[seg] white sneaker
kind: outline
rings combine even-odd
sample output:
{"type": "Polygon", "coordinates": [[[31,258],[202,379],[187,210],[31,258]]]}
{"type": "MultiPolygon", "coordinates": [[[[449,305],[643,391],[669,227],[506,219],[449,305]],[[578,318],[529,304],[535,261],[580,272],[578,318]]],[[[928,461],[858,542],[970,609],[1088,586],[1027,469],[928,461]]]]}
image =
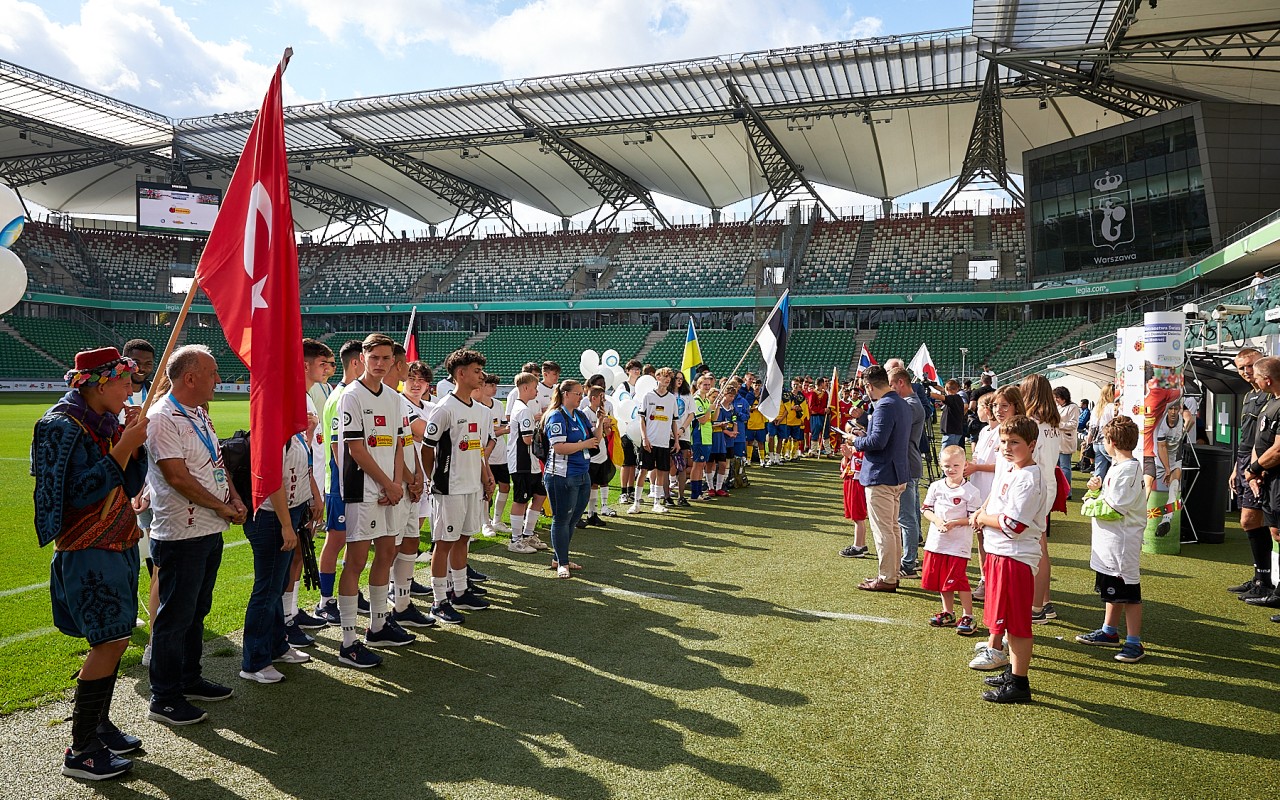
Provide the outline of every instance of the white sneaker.
{"type": "Polygon", "coordinates": [[[510,534],[511,530],[510,526],[500,521],[494,521],[490,520],[489,526],[493,531],[510,534]]]}
{"type": "Polygon", "coordinates": [[[430,563],[432,555],[430,550],[418,554],[415,560],[416,563],[430,563]]]}
{"type": "Polygon", "coordinates": [[[482,525],[482,535],[486,537],[493,537],[498,535],[498,531],[489,523],[487,522],[482,525]]]}
{"type": "Polygon", "coordinates": [[[283,654],[273,659],[273,663],[281,663],[300,664],[309,662],[311,658],[309,655],[294,648],[291,648],[283,654]]]}
{"type": "Polygon", "coordinates": [[[655,502],[651,510],[653,513],[664,514],[668,513],[668,509],[662,502],[658,501],[659,502],[655,502]]]}
{"type": "Polygon", "coordinates": [[[284,680],[285,676],[272,666],[269,665],[261,670],[253,672],[249,672],[243,670],[239,672],[239,676],[244,679],[254,681],[263,684],[273,684],[284,680]]]}
{"type": "Polygon", "coordinates": [[[987,646],[977,653],[969,664],[970,668],[977,670],[993,670],[1002,668],[1010,663],[1007,652],[1003,650],[996,650],[987,646]]]}
{"type": "Polygon", "coordinates": [[[639,502],[637,501],[630,506],[627,511],[628,514],[637,514],[641,513],[641,507],[639,502]]]}
{"type": "Polygon", "coordinates": [[[977,585],[973,590],[972,595],[972,599],[982,601],[985,599],[985,581],[981,578],[977,585]]]}
{"type": "Polygon", "coordinates": [[[511,540],[507,547],[508,551],[521,554],[527,554],[536,553],[537,549],[525,543],[522,536],[520,539],[511,540]]]}
{"type": "Polygon", "coordinates": [[[152,645],[148,644],[144,648],[144,650],[141,661],[141,665],[148,668],[151,661],[152,649],[152,645]]]}
{"type": "Polygon", "coordinates": [[[550,546],[545,543],[535,534],[524,538],[527,539],[529,545],[540,551],[551,550],[550,546]]]}
{"type": "Polygon", "coordinates": [[[600,511],[600,515],[604,517],[617,517],[617,512],[610,506],[606,505],[602,511],[600,511]]]}

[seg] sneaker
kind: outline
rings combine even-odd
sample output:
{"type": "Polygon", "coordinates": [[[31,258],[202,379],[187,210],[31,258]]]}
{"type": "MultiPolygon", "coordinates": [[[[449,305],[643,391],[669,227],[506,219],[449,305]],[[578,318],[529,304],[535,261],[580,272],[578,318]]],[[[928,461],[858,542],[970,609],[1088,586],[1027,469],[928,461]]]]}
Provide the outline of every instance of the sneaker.
{"type": "Polygon", "coordinates": [[[717,496],[722,497],[731,497],[730,492],[725,489],[718,489],[717,492],[717,496]]]}
{"type": "Polygon", "coordinates": [[[1102,628],[1089,633],[1081,634],[1075,637],[1076,642],[1082,644],[1096,646],[1118,647],[1122,644],[1118,634],[1107,634],[1102,628]]]}
{"type": "Polygon", "coordinates": [[[388,617],[379,631],[367,630],[365,638],[368,647],[396,647],[411,644],[416,641],[417,637],[401,628],[395,621],[388,617]]]}
{"type": "Polygon", "coordinates": [[[977,601],[983,601],[985,598],[985,580],[980,579],[977,585],[972,592],[972,598],[977,601]]]}
{"type": "Polygon", "coordinates": [[[1043,611],[1046,619],[1057,619],[1058,615],[1056,609],[1052,603],[1046,603],[1043,608],[1043,611]]]}
{"type": "Polygon", "coordinates": [[[114,754],[106,746],[98,749],[75,755],[69,747],[65,752],[61,773],[69,777],[95,781],[113,778],[128,772],[133,767],[133,762],[114,754]]]}
{"type": "Polygon", "coordinates": [[[493,537],[499,535],[498,531],[492,527],[490,523],[486,522],[482,525],[481,535],[484,537],[493,537]]]}
{"type": "Polygon", "coordinates": [[[607,506],[600,512],[602,517],[616,517],[617,513],[611,506],[607,506]]]}
{"type": "Polygon", "coordinates": [[[1226,588],[1228,589],[1226,591],[1237,594],[1242,594],[1252,589],[1255,583],[1255,577],[1251,575],[1244,583],[1226,588]]]}
{"type": "Polygon", "coordinates": [[[1255,580],[1253,586],[1248,590],[1238,595],[1239,599],[1246,601],[1253,599],[1260,599],[1268,597],[1272,594],[1272,586],[1265,582],[1255,580]]]}
{"type": "Polygon", "coordinates": [[[545,551],[551,549],[549,545],[545,543],[535,534],[525,537],[527,539],[527,543],[539,551],[545,551]]]}
{"type": "Polygon", "coordinates": [[[415,579],[411,579],[410,596],[413,597],[427,597],[432,596],[432,592],[431,588],[420,583],[415,579]]]}
{"type": "Polygon", "coordinates": [[[1145,658],[1145,648],[1139,643],[1125,642],[1120,651],[1114,656],[1114,660],[1126,663],[1135,663],[1145,658]]]}
{"type": "Polygon", "coordinates": [[[469,589],[453,600],[452,604],[453,608],[471,611],[488,609],[491,606],[490,602],[476,595],[469,589]]]}
{"type": "Polygon", "coordinates": [[[690,507],[691,503],[687,497],[680,497],[677,502],[677,505],[681,507],[690,507]]]}
{"type": "Polygon", "coordinates": [[[242,669],[239,673],[240,678],[263,684],[273,684],[281,682],[285,679],[285,675],[272,666],[269,665],[261,670],[251,672],[242,669]]]}
{"type": "Polygon", "coordinates": [[[300,628],[306,630],[323,629],[329,624],[326,620],[315,617],[300,609],[294,616],[292,621],[300,628]]]}
{"type": "Polygon", "coordinates": [[[190,687],[183,689],[183,695],[188,700],[199,700],[209,702],[223,701],[233,696],[233,689],[202,678],[199,682],[190,687]]]}
{"type": "Polygon", "coordinates": [[[1036,612],[1033,610],[1031,617],[1031,622],[1034,624],[1047,624],[1050,620],[1043,608],[1040,612],[1036,612]]]}
{"type": "Polygon", "coordinates": [[[590,517],[586,516],[583,516],[574,523],[574,529],[581,529],[589,527],[593,524],[590,517]]]}
{"type": "Polygon", "coordinates": [[[495,521],[491,520],[489,526],[491,529],[500,533],[504,533],[508,534],[512,531],[509,525],[499,520],[495,521]]]}
{"type": "Polygon", "coordinates": [[[1024,703],[1031,702],[1032,696],[1030,689],[1019,689],[1011,680],[996,688],[982,692],[982,699],[990,702],[1002,704],[1024,703]]]}
{"type": "Polygon", "coordinates": [[[668,496],[663,499],[662,503],[665,507],[669,508],[677,506],[675,500],[668,496]]]}
{"type": "Polygon", "coordinates": [[[956,625],[956,618],[953,612],[942,611],[935,614],[930,620],[929,624],[933,627],[952,627],[956,625]]]}
{"type": "Polygon", "coordinates": [[[637,514],[641,513],[641,508],[639,502],[633,502],[629,507],[627,511],[628,514],[637,514]]]}
{"type": "Polygon", "coordinates": [[[597,514],[592,514],[587,517],[586,524],[592,525],[596,527],[607,527],[607,523],[597,514]]]}
{"type": "Polygon", "coordinates": [[[306,633],[296,622],[292,620],[285,625],[286,641],[292,647],[307,647],[313,645],[315,641],[314,637],[306,633]]]}
{"type": "Polygon", "coordinates": [[[114,724],[108,721],[100,723],[96,730],[96,735],[103,746],[116,755],[123,755],[137,750],[142,747],[142,739],[120,731],[114,724]]]}
{"type": "MultiPolygon", "coordinates": [[[[1162,520],[1157,526],[1155,533],[1156,537],[1164,537],[1171,531],[1171,522],[1167,520],[1162,520]]],[[[1070,496],[1066,499],[1070,500],[1070,496]]]]}
{"type": "Polygon", "coordinates": [[[840,556],[847,558],[863,558],[867,556],[869,552],[869,547],[865,546],[859,546],[852,544],[839,551],[840,556]]]}
{"type": "Polygon", "coordinates": [[[446,601],[432,606],[430,615],[439,622],[451,625],[465,623],[465,617],[455,609],[451,603],[446,601]]]}
{"type": "Polygon", "coordinates": [[[481,585],[472,581],[468,580],[468,592],[478,597],[484,597],[490,592],[481,585]]]}
{"type": "Polygon", "coordinates": [[[327,600],[323,599],[319,602],[315,608],[315,618],[322,619],[329,625],[334,626],[341,626],[340,616],[336,598],[328,598],[327,600]]]}
{"type": "Polygon", "coordinates": [[[518,539],[514,539],[510,541],[507,547],[508,551],[521,554],[527,554],[536,553],[537,549],[528,544],[524,541],[526,537],[521,537],[518,539]]]}
{"type": "Polygon", "coordinates": [[[349,647],[340,648],[338,662],[344,665],[359,669],[369,669],[380,665],[383,660],[381,655],[371,652],[362,641],[357,641],[349,647]]]}
{"type": "Polygon", "coordinates": [[[418,608],[414,604],[410,603],[405,610],[401,611],[392,610],[390,617],[399,627],[425,628],[435,626],[436,620],[425,614],[418,608]]]}
{"type": "Polygon", "coordinates": [[[988,646],[984,646],[968,664],[971,669],[983,671],[1002,668],[1010,663],[1008,653],[1004,650],[995,650],[988,646]]]}
{"type": "Polygon", "coordinates": [[[469,564],[466,566],[468,580],[473,583],[482,583],[489,580],[489,576],[486,574],[479,571],[469,564]]]}
{"type": "Polygon", "coordinates": [[[145,645],[141,661],[141,665],[148,668],[151,661],[152,649],[151,644],[145,645]]]}
{"type": "Polygon", "coordinates": [[[284,653],[272,659],[273,663],[281,663],[298,664],[307,663],[311,660],[311,656],[292,647],[284,653]]]}
{"type": "Polygon", "coordinates": [[[956,626],[956,634],[964,636],[972,636],[976,631],[976,623],[974,619],[971,615],[962,615],[958,620],[956,626]]]}
{"type": "Polygon", "coordinates": [[[358,596],[357,611],[358,615],[369,616],[370,612],[370,607],[368,601],[362,591],[358,591],[358,596]]]}
{"type": "Polygon", "coordinates": [[[171,726],[183,726],[195,724],[204,721],[208,716],[207,712],[182,699],[169,702],[152,701],[149,707],[148,718],[171,726]]]}
{"type": "Polygon", "coordinates": [[[660,514],[664,514],[668,513],[667,507],[660,502],[655,502],[651,509],[653,513],[660,514]]]}
{"type": "Polygon", "coordinates": [[[919,572],[913,567],[902,567],[900,570],[900,578],[905,578],[918,579],[920,576],[919,572]]]}

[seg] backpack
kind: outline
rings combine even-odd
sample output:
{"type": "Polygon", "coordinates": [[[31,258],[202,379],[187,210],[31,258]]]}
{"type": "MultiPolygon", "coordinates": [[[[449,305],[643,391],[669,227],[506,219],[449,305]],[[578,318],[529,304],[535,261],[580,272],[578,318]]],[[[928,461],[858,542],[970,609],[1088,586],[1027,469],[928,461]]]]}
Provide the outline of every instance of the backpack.
{"type": "Polygon", "coordinates": [[[550,452],[550,448],[545,429],[545,424],[540,423],[534,426],[530,447],[530,451],[533,457],[539,461],[545,464],[549,458],[550,452]]]}
{"type": "Polygon", "coordinates": [[[223,463],[233,487],[242,499],[252,497],[251,454],[250,432],[243,430],[236,430],[233,435],[219,441],[223,463]]]}

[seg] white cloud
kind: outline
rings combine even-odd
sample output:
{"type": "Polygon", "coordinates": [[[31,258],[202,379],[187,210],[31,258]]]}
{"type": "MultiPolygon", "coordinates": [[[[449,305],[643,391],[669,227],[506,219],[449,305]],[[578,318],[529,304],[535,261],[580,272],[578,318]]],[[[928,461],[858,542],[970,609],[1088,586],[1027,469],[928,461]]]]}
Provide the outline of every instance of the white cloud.
{"type": "Polygon", "coordinates": [[[404,49],[413,45],[444,43],[471,35],[477,28],[478,12],[472,13],[465,2],[447,2],[443,0],[364,0],[358,3],[347,0],[288,0],[289,4],[304,12],[307,23],[322,32],[332,44],[342,44],[350,28],[354,28],[386,54],[403,55],[404,49]]]}
{"type": "MultiPolygon", "coordinates": [[[[249,57],[250,46],[244,41],[213,42],[200,39],[174,9],[156,0],[87,0],[81,5],[79,21],[63,24],[50,19],[39,5],[15,0],[0,0],[0,16],[6,20],[6,32],[0,35],[1,58],[176,118],[258,107],[275,62],[257,63],[249,57]]],[[[286,102],[298,102],[286,85],[286,102]]]]}

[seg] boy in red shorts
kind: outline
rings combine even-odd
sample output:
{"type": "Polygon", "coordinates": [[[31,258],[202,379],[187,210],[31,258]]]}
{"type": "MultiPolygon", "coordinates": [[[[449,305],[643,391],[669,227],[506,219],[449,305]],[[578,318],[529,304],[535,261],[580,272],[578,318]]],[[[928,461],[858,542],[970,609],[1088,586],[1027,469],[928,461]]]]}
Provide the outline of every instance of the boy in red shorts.
{"type": "Polygon", "coordinates": [[[1047,509],[1033,452],[1039,434],[1037,423],[1026,416],[1018,416],[1000,425],[1001,453],[1005,462],[998,470],[994,487],[983,508],[974,514],[971,524],[982,532],[986,555],[985,570],[987,586],[983,620],[991,633],[987,649],[998,654],[1002,637],[1007,638],[1009,670],[984,680],[995,688],[983,692],[982,699],[997,703],[1025,703],[1032,699],[1027,676],[1033,645],[1031,622],[1035,574],[1039,568],[1041,555],[1040,542],[1044,532],[1047,509]]]}
{"type": "Polygon", "coordinates": [[[941,451],[940,464],[945,477],[929,485],[921,510],[930,525],[925,547],[921,589],[939,592],[943,609],[932,617],[930,624],[935,627],[955,627],[958,634],[968,636],[975,634],[976,627],[973,615],[972,592],[967,576],[968,557],[972,547],[973,534],[968,519],[982,506],[982,498],[978,489],[963,478],[966,456],[963,446],[949,445],[941,451]],[[958,620],[954,612],[955,594],[960,598],[962,613],[958,620]]]}

